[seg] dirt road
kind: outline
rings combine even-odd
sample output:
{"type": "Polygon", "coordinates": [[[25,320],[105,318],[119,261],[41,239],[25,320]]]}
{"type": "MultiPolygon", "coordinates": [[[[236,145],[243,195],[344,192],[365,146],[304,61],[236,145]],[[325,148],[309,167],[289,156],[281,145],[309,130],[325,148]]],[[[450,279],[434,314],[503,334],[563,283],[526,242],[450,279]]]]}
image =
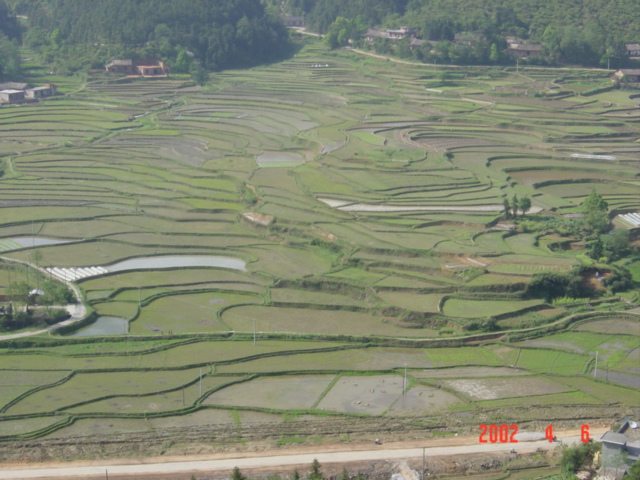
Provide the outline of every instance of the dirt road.
{"type": "MultiPolygon", "coordinates": [[[[559,444],[546,441],[511,443],[479,443],[479,438],[475,436],[395,443],[372,448],[373,444],[349,444],[321,445],[291,449],[260,452],[179,457],[167,457],[124,459],[21,465],[0,465],[0,476],[1,480],[80,478],[91,479],[108,478],[112,480],[138,478],[154,474],[158,478],[168,478],[194,474],[215,474],[226,477],[236,465],[243,470],[281,468],[288,471],[298,468],[305,471],[315,458],[322,464],[346,464],[366,461],[422,458],[424,448],[427,457],[506,452],[513,448],[522,453],[531,452],[537,449],[554,449],[559,444]]],[[[557,437],[567,445],[581,442],[579,430],[556,432],[557,437]]],[[[597,441],[606,428],[592,428],[590,437],[597,441]]]]}

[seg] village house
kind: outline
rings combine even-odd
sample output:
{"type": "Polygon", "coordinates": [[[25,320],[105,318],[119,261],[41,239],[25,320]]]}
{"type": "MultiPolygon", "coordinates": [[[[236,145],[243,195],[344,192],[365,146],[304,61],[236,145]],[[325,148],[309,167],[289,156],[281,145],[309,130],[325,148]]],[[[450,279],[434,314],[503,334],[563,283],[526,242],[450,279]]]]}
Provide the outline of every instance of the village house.
{"type": "Polygon", "coordinates": [[[626,53],[629,57],[634,58],[640,58],[640,44],[638,43],[627,43],[629,44],[625,44],[625,47],[626,53]]]}
{"type": "Polygon", "coordinates": [[[133,65],[133,60],[129,59],[115,59],[108,63],[105,67],[106,71],[110,73],[116,73],[130,75],[135,75],[135,69],[133,65]]]}
{"type": "Polygon", "coordinates": [[[487,39],[483,35],[476,33],[464,32],[466,33],[456,33],[453,39],[453,43],[466,45],[471,46],[487,39]]]}
{"type": "Polygon", "coordinates": [[[617,79],[619,81],[623,81],[631,83],[640,83],[640,69],[622,69],[618,70],[614,73],[614,79],[617,79]]]}
{"type": "Polygon", "coordinates": [[[30,87],[28,83],[10,82],[0,83],[0,103],[8,103],[12,104],[24,102],[25,100],[32,101],[53,96],[57,94],[57,87],[53,84],[45,84],[44,86],[30,87]]]}
{"type": "Polygon", "coordinates": [[[364,37],[367,42],[373,42],[377,38],[396,40],[407,38],[414,38],[416,34],[416,30],[412,28],[404,26],[402,26],[397,29],[392,29],[380,30],[373,28],[368,29],[364,37]]]}
{"type": "Polygon", "coordinates": [[[162,61],[154,60],[115,59],[105,65],[105,70],[110,73],[124,74],[128,76],[151,77],[166,76],[168,69],[162,61]]]}
{"type": "Polygon", "coordinates": [[[25,94],[26,98],[35,99],[45,98],[57,95],[57,87],[52,84],[46,84],[42,86],[31,88],[25,89],[25,94]]]}
{"type": "Polygon", "coordinates": [[[9,103],[18,103],[24,101],[25,97],[25,90],[5,89],[0,91],[0,102],[9,103]]]}
{"type": "Polygon", "coordinates": [[[432,46],[431,42],[427,40],[415,38],[411,38],[410,43],[410,47],[412,50],[416,49],[420,47],[426,43],[432,46]]]}
{"type": "Polygon", "coordinates": [[[396,39],[402,39],[408,37],[410,38],[415,37],[416,33],[415,29],[405,26],[401,26],[397,29],[387,29],[386,31],[389,38],[396,39]]]}
{"type": "Polygon", "coordinates": [[[306,21],[304,16],[285,15],[283,18],[284,23],[286,27],[306,27],[306,21]]]}
{"type": "Polygon", "coordinates": [[[510,43],[507,50],[509,54],[519,58],[537,57],[542,54],[542,45],[536,44],[530,44],[510,43]]]}

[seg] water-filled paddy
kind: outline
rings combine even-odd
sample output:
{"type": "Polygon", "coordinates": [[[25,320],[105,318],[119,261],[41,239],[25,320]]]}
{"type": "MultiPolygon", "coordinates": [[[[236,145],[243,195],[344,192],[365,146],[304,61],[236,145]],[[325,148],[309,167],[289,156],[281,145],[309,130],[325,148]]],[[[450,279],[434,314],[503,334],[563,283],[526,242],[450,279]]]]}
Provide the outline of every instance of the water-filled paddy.
{"type": "Polygon", "coordinates": [[[124,318],[108,316],[101,316],[92,324],[85,328],[79,330],[70,335],[76,337],[96,336],[115,335],[124,334],[128,332],[128,321],[124,318]]]}
{"type": "Polygon", "coordinates": [[[115,272],[129,270],[152,269],[180,268],[201,267],[211,267],[226,268],[238,270],[245,270],[246,266],[246,262],[236,258],[217,256],[161,256],[155,257],[136,258],[127,260],[105,267],[110,272],[115,272]]]}
{"type": "Polygon", "coordinates": [[[303,163],[304,159],[300,154],[289,152],[264,152],[256,157],[256,161],[260,167],[270,167],[293,166],[303,163]]]}
{"type": "Polygon", "coordinates": [[[0,239],[0,251],[6,251],[24,248],[59,244],[63,243],[67,243],[67,241],[54,239],[35,237],[18,237],[14,238],[10,238],[0,239]]]}

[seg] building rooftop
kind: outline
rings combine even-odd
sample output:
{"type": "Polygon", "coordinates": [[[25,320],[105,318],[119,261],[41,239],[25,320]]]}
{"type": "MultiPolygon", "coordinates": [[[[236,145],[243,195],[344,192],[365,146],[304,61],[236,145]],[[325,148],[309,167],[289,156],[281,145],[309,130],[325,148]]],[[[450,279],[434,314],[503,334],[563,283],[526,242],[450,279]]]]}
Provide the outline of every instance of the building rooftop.
{"type": "Polygon", "coordinates": [[[620,69],[619,71],[624,74],[627,75],[640,75],[640,69],[620,69]]]}
{"type": "Polygon", "coordinates": [[[627,443],[627,436],[620,433],[616,433],[608,431],[601,438],[602,443],[606,443],[623,446],[627,443]]]}
{"type": "Polygon", "coordinates": [[[130,66],[134,65],[132,59],[115,59],[113,60],[107,64],[107,67],[112,66],[130,66]]]}
{"type": "Polygon", "coordinates": [[[525,51],[541,51],[542,49],[542,45],[536,44],[510,44],[508,48],[512,50],[525,51]]]}
{"type": "Polygon", "coordinates": [[[5,90],[22,90],[27,89],[29,85],[26,83],[12,82],[3,82],[5,83],[0,83],[0,91],[5,90]]]}

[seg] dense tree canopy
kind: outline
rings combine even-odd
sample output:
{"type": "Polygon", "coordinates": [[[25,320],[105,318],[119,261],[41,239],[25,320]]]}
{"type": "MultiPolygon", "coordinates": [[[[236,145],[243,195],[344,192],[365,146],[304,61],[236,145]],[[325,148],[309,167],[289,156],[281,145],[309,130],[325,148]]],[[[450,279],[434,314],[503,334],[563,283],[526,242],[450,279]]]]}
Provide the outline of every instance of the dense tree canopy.
{"type": "MultiPolygon", "coordinates": [[[[640,43],[640,11],[636,0],[618,0],[614,2],[602,0],[553,0],[533,2],[524,0],[476,0],[472,1],[450,0],[286,0],[287,9],[295,13],[306,14],[309,26],[322,33],[328,32],[332,23],[339,17],[351,20],[358,17],[370,26],[379,25],[388,27],[409,26],[416,29],[421,38],[442,43],[436,55],[422,60],[456,63],[500,63],[506,58],[500,55],[506,47],[504,36],[515,36],[533,43],[545,43],[544,57],[535,61],[571,63],[593,66],[606,66],[609,59],[619,66],[624,64],[624,43],[640,43]],[[476,40],[455,45],[448,44],[456,34],[474,33],[476,40]]],[[[430,52],[422,52],[423,58],[430,52]]]]}
{"type": "Polygon", "coordinates": [[[20,71],[20,57],[17,42],[19,40],[21,32],[19,25],[15,16],[10,14],[8,7],[3,0],[0,0],[0,80],[11,79],[17,77],[20,71]]]}
{"type": "Polygon", "coordinates": [[[339,17],[351,19],[361,16],[362,22],[371,26],[381,24],[387,15],[404,13],[408,0],[288,0],[287,5],[293,12],[305,14],[310,27],[319,32],[323,33],[327,32],[331,24],[339,17]]]}
{"type": "Polygon", "coordinates": [[[105,56],[129,54],[135,56],[153,55],[168,60],[176,60],[181,51],[187,50],[207,68],[214,69],[254,65],[281,57],[288,50],[287,32],[277,15],[270,14],[259,0],[108,0],[92,0],[89,8],[85,0],[31,0],[13,2],[15,8],[29,18],[29,29],[24,40],[33,47],[47,49],[55,58],[58,51],[69,58],[71,51],[77,56],[90,55],[89,51],[103,51],[101,58],[89,57],[89,64],[104,60],[105,56]]]}

